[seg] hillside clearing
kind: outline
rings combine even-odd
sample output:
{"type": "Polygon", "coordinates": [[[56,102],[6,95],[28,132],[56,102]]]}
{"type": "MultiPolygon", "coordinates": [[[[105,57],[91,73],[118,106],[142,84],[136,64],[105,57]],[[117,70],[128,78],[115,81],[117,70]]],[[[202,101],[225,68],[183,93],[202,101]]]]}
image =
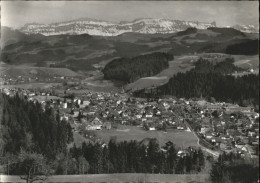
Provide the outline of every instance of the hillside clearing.
{"type": "Polygon", "coordinates": [[[126,88],[127,92],[129,90],[133,91],[145,88],[156,87],[164,84],[168,82],[169,78],[178,73],[179,72],[185,72],[189,70],[193,67],[191,63],[187,63],[185,62],[190,61],[191,57],[187,56],[187,57],[180,56],[176,56],[174,61],[169,61],[169,67],[166,69],[165,69],[158,74],[152,77],[149,77],[141,78],[134,82],[127,85],[126,88]]]}

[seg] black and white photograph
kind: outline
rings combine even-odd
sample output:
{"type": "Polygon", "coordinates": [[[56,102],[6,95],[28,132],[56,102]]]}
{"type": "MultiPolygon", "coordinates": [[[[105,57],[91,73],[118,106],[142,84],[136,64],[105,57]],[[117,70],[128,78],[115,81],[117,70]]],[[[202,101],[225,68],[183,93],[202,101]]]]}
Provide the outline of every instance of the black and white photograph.
{"type": "Polygon", "coordinates": [[[0,182],[11,183],[259,183],[259,1],[127,1],[122,0],[112,1],[31,1],[19,0],[17,1],[1,1],[0,76],[0,182]]]}

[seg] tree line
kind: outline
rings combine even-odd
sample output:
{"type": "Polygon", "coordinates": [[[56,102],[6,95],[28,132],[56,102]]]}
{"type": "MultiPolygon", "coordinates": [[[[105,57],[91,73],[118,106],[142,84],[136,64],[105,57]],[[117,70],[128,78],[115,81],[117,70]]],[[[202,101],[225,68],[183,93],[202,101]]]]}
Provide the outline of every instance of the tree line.
{"type": "Polygon", "coordinates": [[[133,141],[116,142],[116,140],[112,138],[107,146],[103,146],[98,143],[83,143],[81,147],[74,146],[70,150],[71,157],[76,159],[74,167],[76,168],[69,173],[74,174],[83,174],[89,173],[93,174],[108,173],[150,173],[173,174],[173,173],[180,174],[198,173],[204,168],[205,162],[205,158],[201,149],[188,148],[186,156],[177,156],[178,150],[175,145],[169,142],[164,146],[164,150],[161,150],[157,139],[150,139],[146,144],[138,141],[133,141]]]}
{"type": "Polygon", "coordinates": [[[232,153],[223,153],[223,154],[219,156],[217,161],[213,163],[210,175],[212,182],[213,183],[221,183],[225,182],[230,183],[257,183],[259,178],[259,165],[257,165],[256,161],[255,163],[242,157],[240,153],[234,153],[230,152],[232,153]]]}
{"type": "Polygon", "coordinates": [[[242,71],[245,69],[235,66],[234,63],[234,58],[226,58],[223,60],[214,64],[214,63],[209,61],[209,60],[201,58],[199,58],[197,62],[194,63],[195,68],[191,69],[190,72],[201,73],[216,73],[224,75],[231,74],[235,72],[236,71],[242,71]]]}
{"type": "Polygon", "coordinates": [[[133,58],[122,58],[116,59],[108,63],[103,70],[105,80],[106,79],[113,80],[117,80],[129,83],[134,81],[142,77],[147,77],[155,75],[162,71],[164,69],[168,67],[169,67],[168,61],[172,60],[174,59],[173,55],[166,53],[161,53],[157,52],[159,53],[154,53],[143,55],[138,56],[133,58]]]}

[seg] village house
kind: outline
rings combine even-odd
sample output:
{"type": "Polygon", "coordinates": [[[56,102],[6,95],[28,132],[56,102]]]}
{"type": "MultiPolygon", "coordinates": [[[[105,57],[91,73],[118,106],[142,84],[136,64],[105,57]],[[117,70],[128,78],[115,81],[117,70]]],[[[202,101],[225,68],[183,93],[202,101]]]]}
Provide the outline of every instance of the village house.
{"type": "Polygon", "coordinates": [[[207,132],[205,135],[206,140],[207,139],[209,139],[213,138],[213,136],[211,132],[207,132]]]}
{"type": "Polygon", "coordinates": [[[91,121],[91,123],[86,126],[86,130],[101,130],[102,125],[103,125],[102,121],[98,118],[97,117],[95,118],[91,121]]]}
{"type": "Polygon", "coordinates": [[[137,119],[141,119],[143,115],[141,114],[137,114],[135,115],[137,119]]]}
{"type": "Polygon", "coordinates": [[[188,155],[188,154],[187,150],[180,150],[177,152],[177,156],[180,157],[184,157],[188,155]]]}
{"type": "Polygon", "coordinates": [[[154,126],[150,126],[149,129],[149,131],[153,131],[156,130],[154,126]]]}
{"type": "Polygon", "coordinates": [[[149,112],[146,112],[145,117],[148,118],[152,118],[153,117],[153,113],[151,111],[147,111],[149,112]]]}
{"type": "Polygon", "coordinates": [[[85,108],[85,107],[90,105],[90,101],[86,100],[84,100],[80,103],[82,104],[79,104],[80,108],[85,108]]]}
{"type": "Polygon", "coordinates": [[[162,114],[160,110],[157,109],[155,112],[156,117],[157,116],[161,116],[161,114],[162,114]]]}
{"type": "Polygon", "coordinates": [[[210,130],[211,129],[207,126],[203,126],[202,128],[201,126],[200,133],[204,135],[206,135],[204,134],[210,130]]]}
{"type": "Polygon", "coordinates": [[[240,141],[241,142],[237,142],[235,145],[235,147],[240,148],[238,149],[243,149],[241,148],[245,147],[245,143],[240,141]]]}

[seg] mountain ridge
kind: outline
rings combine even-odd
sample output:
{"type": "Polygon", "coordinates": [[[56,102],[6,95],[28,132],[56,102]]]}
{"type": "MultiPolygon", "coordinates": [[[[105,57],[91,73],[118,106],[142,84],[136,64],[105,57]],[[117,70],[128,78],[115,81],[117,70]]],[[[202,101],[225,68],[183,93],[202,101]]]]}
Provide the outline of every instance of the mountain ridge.
{"type": "Polygon", "coordinates": [[[118,23],[114,22],[84,18],[75,20],[56,23],[46,24],[30,23],[25,25],[18,30],[26,34],[34,34],[38,33],[47,36],[63,34],[87,34],[101,36],[116,36],[128,32],[140,33],[149,34],[161,33],[165,34],[169,33],[173,33],[187,29],[189,27],[193,27],[201,29],[205,29],[209,27],[217,27],[215,22],[208,23],[204,22],[192,21],[174,20],[166,19],[154,19],[150,18],[136,19],[132,21],[122,21],[118,23]]]}
{"type": "MultiPolygon", "coordinates": [[[[99,20],[88,18],[82,18],[74,20],[53,23],[48,24],[32,23],[28,23],[23,26],[18,30],[26,34],[41,34],[47,36],[66,34],[71,35],[86,34],[98,36],[117,36],[121,34],[130,32],[137,33],[150,34],[154,34],[158,33],[165,34],[173,33],[185,30],[190,27],[193,27],[199,29],[206,29],[210,27],[217,27],[216,23],[215,21],[211,22],[189,21],[179,20],[166,19],[162,18],[140,18],[130,21],[124,21],[116,22],[103,20],[99,20]]],[[[228,26],[228,27],[234,28],[243,32],[252,33],[259,33],[259,28],[253,25],[236,25],[234,26],[228,26]]]]}

